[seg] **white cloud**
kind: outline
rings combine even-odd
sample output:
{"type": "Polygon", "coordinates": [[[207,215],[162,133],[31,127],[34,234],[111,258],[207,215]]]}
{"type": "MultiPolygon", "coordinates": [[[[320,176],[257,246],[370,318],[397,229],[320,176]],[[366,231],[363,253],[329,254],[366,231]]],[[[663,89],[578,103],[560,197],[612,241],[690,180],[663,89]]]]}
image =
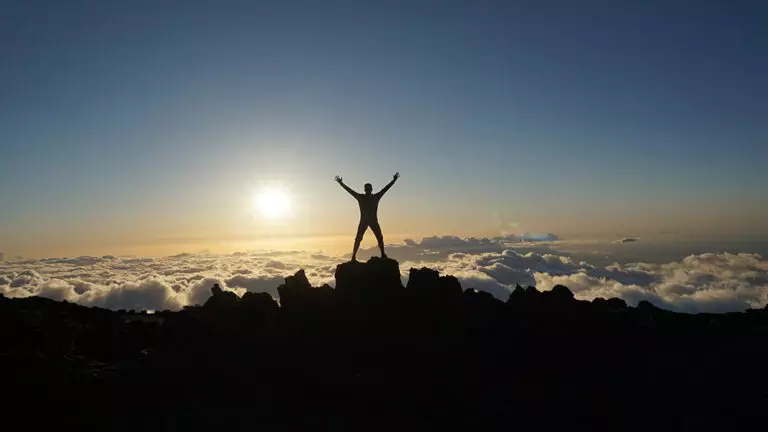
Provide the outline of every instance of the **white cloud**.
{"type": "Polygon", "coordinates": [[[44,280],[37,271],[33,270],[27,270],[17,275],[15,274],[11,275],[10,287],[23,287],[29,285],[35,285],[40,283],[44,280]]]}
{"type": "Polygon", "coordinates": [[[57,279],[52,279],[40,283],[35,293],[39,296],[48,298],[59,301],[75,299],[79,296],[74,290],[73,286],[65,281],[57,279]]]}
{"type": "Polygon", "coordinates": [[[284,278],[280,276],[258,277],[248,277],[241,274],[237,274],[225,280],[226,284],[231,287],[239,287],[251,292],[266,292],[276,298],[278,297],[277,288],[281,283],[282,285],[284,278]]]}
{"type": "MultiPolygon", "coordinates": [[[[495,240],[443,236],[408,242],[402,246],[389,246],[388,253],[401,262],[401,276],[405,282],[410,268],[430,267],[458,277],[463,287],[488,291],[504,301],[516,284],[535,285],[541,290],[548,290],[558,284],[567,285],[579,299],[620,297],[632,306],[644,299],[666,309],[688,312],[715,312],[736,311],[764,306],[768,301],[768,263],[756,254],[712,253],[688,256],[683,259],[666,263],[647,263],[613,264],[606,267],[595,266],[545,248],[514,249],[503,247],[495,240]]],[[[85,257],[9,262],[0,262],[0,292],[9,297],[23,297],[36,295],[88,305],[120,309],[179,309],[186,305],[204,303],[210,295],[210,289],[214,283],[241,296],[245,291],[266,292],[275,297],[284,277],[303,267],[314,286],[333,282],[334,267],[346,258],[295,251],[268,251],[219,255],[186,253],[170,257],[143,258],[85,257]]]]}
{"type": "Polygon", "coordinates": [[[699,255],[691,255],[679,261],[662,264],[638,263],[623,265],[615,264],[604,269],[584,268],[573,274],[557,276],[545,273],[536,273],[536,285],[541,289],[550,289],[557,284],[568,286],[578,298],[590,300],[596,297],[621,297],[632,306],[642,300],[647,300],[660,307],[685,312],[721,312],[742,311],[748,308],[762,308],[768,301],[768,272],[761,257],[755,254],[708,253],[699,255]]]}

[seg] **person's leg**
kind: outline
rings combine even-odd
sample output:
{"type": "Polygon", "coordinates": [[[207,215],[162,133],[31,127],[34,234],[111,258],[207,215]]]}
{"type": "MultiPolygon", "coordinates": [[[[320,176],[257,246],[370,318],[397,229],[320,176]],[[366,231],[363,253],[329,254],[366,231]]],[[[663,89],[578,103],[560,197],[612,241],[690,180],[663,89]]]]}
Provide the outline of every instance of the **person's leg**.
{"type": "Polygon", "coordinates": [[[380,249],[382,258],[386,258],[388,256],[385,254],[384,247],[383,236],[378,221],[369,224],[377,240],[379,249],[380,249]]]}
{"type": "Polygon", "coordinates": [[[355,239],[352,257],[352,261],[356,261],[356,255],[358,251],[361,241],[366,230],[368,226],[362,219],[359,223],[355,239]]]}

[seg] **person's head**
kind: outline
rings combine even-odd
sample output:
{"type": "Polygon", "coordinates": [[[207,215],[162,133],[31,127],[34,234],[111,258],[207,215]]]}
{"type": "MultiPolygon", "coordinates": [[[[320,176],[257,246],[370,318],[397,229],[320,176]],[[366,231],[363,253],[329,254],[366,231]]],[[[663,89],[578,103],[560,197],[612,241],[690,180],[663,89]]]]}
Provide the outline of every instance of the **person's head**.
{"type": "Polygon", "coordinates": [[[364,190],[366,194],[371,194],[372,192],[372,186],[370,183],[366,183],[364,186],[364,190]]]}

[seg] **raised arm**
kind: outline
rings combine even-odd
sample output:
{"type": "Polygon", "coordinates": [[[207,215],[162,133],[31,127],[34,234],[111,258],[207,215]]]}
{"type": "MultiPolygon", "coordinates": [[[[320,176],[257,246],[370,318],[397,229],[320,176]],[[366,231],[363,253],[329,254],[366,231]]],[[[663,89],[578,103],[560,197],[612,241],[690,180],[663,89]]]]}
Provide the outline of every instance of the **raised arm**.
{"type": "Polygon", "coordinates": [[[336,182],[337,182],[350,194],[354,197],[357,198],[360,194],[355,191],[343,183],[342,178],[338,175],[334,178],[336,182]]]}
{"type": "Polygon", "coordinates": [[[394,174],[392,181],[388,183],[385,187],[378,192],[375,194],[380,197],[384,195],[394,184],[400,176],[399,172],[398,172],[394,174]]]}

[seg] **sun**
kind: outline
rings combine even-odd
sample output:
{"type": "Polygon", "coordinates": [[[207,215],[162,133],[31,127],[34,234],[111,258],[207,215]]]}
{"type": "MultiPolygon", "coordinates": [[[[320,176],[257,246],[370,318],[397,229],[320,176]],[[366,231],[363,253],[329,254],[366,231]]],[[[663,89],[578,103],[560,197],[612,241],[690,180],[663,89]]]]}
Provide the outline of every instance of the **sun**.
{"type": "Polygon", "coordinates": [[[274,219],[287,216],[291,208],[291,200],[289,194],[284,190],[276,188],[268,188],[259,193],[255,196],[254,203],[255,208],[262,213],[263,216],[270,219],[274,219]]]}

